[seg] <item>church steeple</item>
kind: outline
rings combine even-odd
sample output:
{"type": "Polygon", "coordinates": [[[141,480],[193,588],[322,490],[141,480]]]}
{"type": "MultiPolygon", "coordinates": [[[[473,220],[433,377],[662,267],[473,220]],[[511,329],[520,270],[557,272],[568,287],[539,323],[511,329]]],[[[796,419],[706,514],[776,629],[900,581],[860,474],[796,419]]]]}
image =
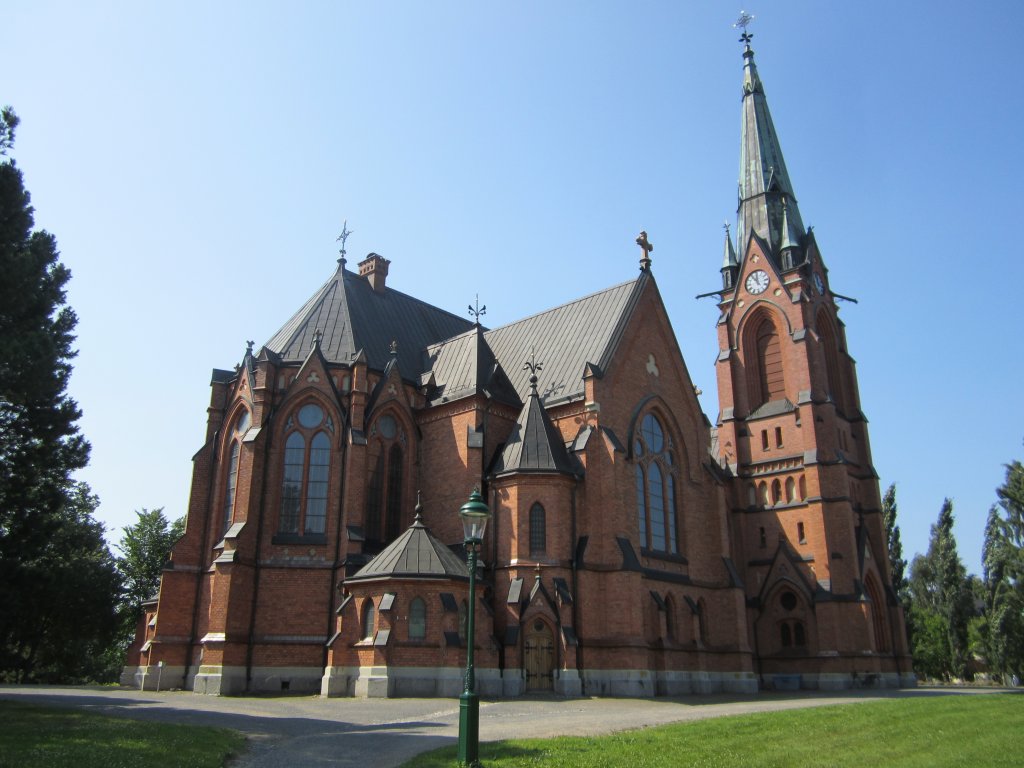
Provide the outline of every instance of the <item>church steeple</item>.
{"type": "Polygon", "coordinates": [[[795,233],[798,238],[804,230],[792,185],[789,178],[781,148],[771,117],[750,44],[751,34],[744,32],[741,41],[745,43],[744,57],[743,91],[738,201],[737,246],[741,254],[745,254],[749,239],[753,233],[766,241],[776,265],[784,269],[798,264],[783,266],[781,251],[785,243],[791,248],[799,244],[791,241],[795,233]]]}

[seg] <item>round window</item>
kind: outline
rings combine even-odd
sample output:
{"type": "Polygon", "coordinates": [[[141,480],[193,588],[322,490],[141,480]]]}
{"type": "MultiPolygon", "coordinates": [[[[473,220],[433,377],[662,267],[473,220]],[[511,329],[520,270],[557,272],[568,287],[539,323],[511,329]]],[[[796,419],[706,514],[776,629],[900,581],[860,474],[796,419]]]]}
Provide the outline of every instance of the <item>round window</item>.
{"type": "Polygon", "coordinates": [[[383,415],[378,421],[378,429],[382,437],[386,439],[393,439],[397,433],[397,424],[395,419],[390,415],[383,415]]]}
{"type": "Polygon", "coordinates": [[[787,591],[782,594],[780,600],[782,606],[785,610],[790,611],[794,610],[797,605],[797,598],[794,593],[787,591]]]}
{"type": "Polygon", "coordinates": [[[307,428],[312,428],[317,426],[323,421],[324,413],[320,406],[311,403],[304,406],[299,410],[298,416],[298,420],[301,426],[307,428]]]}

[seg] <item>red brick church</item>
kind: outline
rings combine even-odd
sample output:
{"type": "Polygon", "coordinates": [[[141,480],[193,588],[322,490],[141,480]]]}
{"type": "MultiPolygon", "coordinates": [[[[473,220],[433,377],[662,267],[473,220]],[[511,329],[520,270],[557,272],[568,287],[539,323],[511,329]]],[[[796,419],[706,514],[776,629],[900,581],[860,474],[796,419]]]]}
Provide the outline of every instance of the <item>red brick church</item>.
{"type": "Polygon", "coordinates": [[[903,619],[891,586],[879,492],[855,372],[826,268],[811,231],[804,228],[748,40],[744,55],[740,181],[736,247],[727,230],[719,302],[717,375],[721,410],[714,428],[702,412],[654,275],[652,245],[640,234],[640,274],[605,290],[491,330],[388,286],[389,261],[372,252],[353,272],[342,255],[335,272],[265,345],[249,349],[234,370],[214,370],[205,444],[197,452],[186,529],[163,573],[159,596],[148,605],[122,679],[140,686],[164,685],[213,694],[288,690],[319,691],[328,696],[455,696],[462,690],[468,603],[475,601],[477,690],[488,697],[548,690],[567,695],[667,695],[775,687],[834,688],[913,683],[903,619]],[[478,487],[493,514],[484,539],[476,591],[472,596],[457,510],[478,487]]]}

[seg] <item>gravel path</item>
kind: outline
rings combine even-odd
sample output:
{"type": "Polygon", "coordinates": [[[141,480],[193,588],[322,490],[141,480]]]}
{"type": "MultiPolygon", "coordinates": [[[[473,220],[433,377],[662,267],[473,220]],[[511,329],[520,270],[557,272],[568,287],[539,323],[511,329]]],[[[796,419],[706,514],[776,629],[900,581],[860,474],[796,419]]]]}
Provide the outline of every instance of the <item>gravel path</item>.
{"type": "MultiPolygon", "coordinates": [[[[101,713],[145,720],[226,727],[246,733],[250,749],[232,763],[232,768],[267,768],[284,765],[296,768],[310,768],[323,765],[392,768],[419,753],[456,741],[458,733],[458,700],[446,699],[325,699],[318,697],[211,697],[176,691],[158,693],[103,687],[0,686],[0,698],[55,706],[78,707],[101,713]]],[[[888,691],[808,692],[746,696],[721,695],[647,699],[528,697],[523,699],[480,702],[480,741],[563,735],[593,735],[666,723],[740,714],[894,698],[942,695],[979,695],[1013,689],[949,687],[888,691]]]]}

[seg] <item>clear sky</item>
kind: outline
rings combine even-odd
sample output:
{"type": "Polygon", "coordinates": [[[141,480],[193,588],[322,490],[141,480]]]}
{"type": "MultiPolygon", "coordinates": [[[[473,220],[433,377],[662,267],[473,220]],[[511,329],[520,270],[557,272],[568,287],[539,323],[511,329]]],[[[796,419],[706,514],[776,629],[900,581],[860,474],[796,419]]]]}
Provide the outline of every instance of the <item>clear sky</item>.
{"type": "MultiPolygon", "coordinates": [[[[478,293],[491,328],[629,279],[637,272],[636,233],[645,228],[655,246],[653,268],[705,412],[715,421],[716,303],[694,296],[719,287],[723,221],[735,222],[742,62],[734,21],[741,7],[719,2],[295,2],[110,3],[7,0],[0,12],[4,43],[0,98],[22,117],[15,152],[37,210],[37,224],[54,233],[73,276],[68,299],[79,315],[77,360],[70,390],[85,412],[80,425],[93,446],[91,466],[81,475],[101,498],[100,514],[115,541],[137,509],[163,506],[172,518],[186,512],[193,455],[203,444],[211,368],[233,368],[251,338],[259,348],[333,272],[341,223],[348,220],[350,266],[374,250],[392,261],[388,285],[460,314],[478,293]]],[[[1020,2],[773,2],[745,7],[755,15],[753,48],[805,224],[813,225],[836,292],[859,299],[841,306],[881,483],[896,482],[906,555],[923,551],[944,496],[954,498],[960,551],[969,570],[978,572],[984,520],[1007,461],[1024,457],[1020,296],[1024,261],[1011,247],[1022,218],[1019,32],[1024,23],[1020,2]]]]}

